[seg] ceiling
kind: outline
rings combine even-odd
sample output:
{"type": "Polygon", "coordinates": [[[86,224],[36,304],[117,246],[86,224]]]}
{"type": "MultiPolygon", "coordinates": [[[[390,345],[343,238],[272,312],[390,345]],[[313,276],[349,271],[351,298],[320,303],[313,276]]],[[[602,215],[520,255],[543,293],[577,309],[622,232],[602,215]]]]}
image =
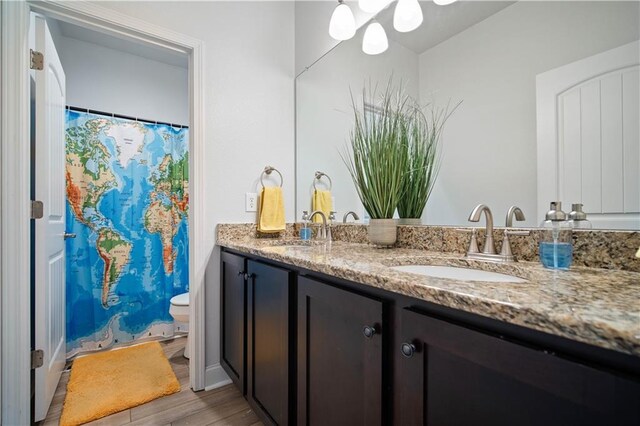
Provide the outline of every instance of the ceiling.
{"type": "Polygon", "coordinates": [[[446,6],[439,6],[431,1],[420,1],[423,13],[424,20],[420,27],[410,33],[399,33],[393,27],[393,14],[395,3],[378,14],[377,19],[386,30],[388,38],[406,47],[416,53],[420,54],[474,25],[484,20],[490,16],[511,5],[516,2],[502,1],[459,1],[446,6]]]}
{"type": "Polygon", "coordinates": [[[62,21],[58,21],[58,25],[62,36],[76,39],[82,41],[91,43],[133,55],[157,61],[163,63],[183,68],[188,68],[188,58],[186,54],[169,50],[144,43],[122,38],[115,36],[88,29],[62,21]]]}
{"type": "MultiPolygon", "coordinates": [[[[514,3],[509,1],[470,1],[459,1],[446,6],[439,6],[430,1],[420,1],[425,20],[419,28],[409,33],[399,33],[393,29],[393,13],[396,3],[392,2],[386,9],[381,11],[376,18],[384,27],[388,37],[418,54],[422,53],[514,3]]],[[[83,41],[186,69],[188,65],[188,58],[186,54],[181,53],[108,34],[88,29],[62,21],[58,21],[61,35],[83,41]]]]}

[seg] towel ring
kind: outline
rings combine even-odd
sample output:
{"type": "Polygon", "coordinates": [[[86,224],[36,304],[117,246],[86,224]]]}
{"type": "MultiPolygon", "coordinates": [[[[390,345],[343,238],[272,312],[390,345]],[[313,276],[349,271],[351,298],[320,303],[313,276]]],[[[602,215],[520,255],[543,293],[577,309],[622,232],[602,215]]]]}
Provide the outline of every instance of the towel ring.
{"type": "Polygon", "coordinates": [[[260,181],[262,186],[264,189],[265,185],[263,179],[264,175],[270,175],[274,170],[279,176],[281,181],[279,186],[282,187],[283,183],[283,177],[281,173],[275,168],[271,166],[265,166],[265,167],[262,173],[261,172],[260,181]]]}
{"type": "Polygon", "coordinates": [[[313,186],[314,190],[317,190],[316,183],[316,181],[320,181],[322,177],[326,177],[328,179],[329,183],[329,190],[332,190],[332,181],[330,177],[326,174],[324,172],[316,171],[315,174],[315,178],[313,182],[313,186]]]}

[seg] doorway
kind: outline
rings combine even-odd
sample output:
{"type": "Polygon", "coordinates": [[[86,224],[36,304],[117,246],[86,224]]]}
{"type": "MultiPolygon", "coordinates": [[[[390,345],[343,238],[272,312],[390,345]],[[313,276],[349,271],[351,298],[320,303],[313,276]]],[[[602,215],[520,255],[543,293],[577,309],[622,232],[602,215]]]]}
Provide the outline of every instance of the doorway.
{"type": "MultiPolygon", "coordinates": [[[[3,80],[2,139],[3,164],[2,195],[11,194],[13,207],[5,209],[3,203],[2,226],[12,232],[2,232],[2,247],[11,246],[15,250],[2,252],[3,282],[2,309],[2,419],[8,424],[24,424],[29,422],[29,357],[24,356],[28,350],[31,325],[29,302],[30,289],[21,277],[29,277],[29,216],[24,214],[28,206],[30,181],[29,170],[29,145],[14,144],[16,139],[29,140],[29,78],[22,65],[28,63],[28,51],[24,51],[21,41],[26,41],[29,27],[29,13],[32,11],[118,37],[188,55],[189,104],[190,158],[189,176],[193,192],[197,195],[202,165],[199,159],[203,144],[201,96],[201,79],[202,47],[199,41],[170,32],[91,4],[83,4],[3,2],[1,15],[3,31],[2,45],[3,80]]],[[[191,299],[191,352],[190,385],[195,391],[204,388],[204,335],[202,326],[203,306],[202,288],[204,271],[202,257],[198,250],[201,231],[201,200],[196,196],[189,201],[189,210],[194,213],[189,217],[189,271],[190,293],[196,296],[191,299]]]]}

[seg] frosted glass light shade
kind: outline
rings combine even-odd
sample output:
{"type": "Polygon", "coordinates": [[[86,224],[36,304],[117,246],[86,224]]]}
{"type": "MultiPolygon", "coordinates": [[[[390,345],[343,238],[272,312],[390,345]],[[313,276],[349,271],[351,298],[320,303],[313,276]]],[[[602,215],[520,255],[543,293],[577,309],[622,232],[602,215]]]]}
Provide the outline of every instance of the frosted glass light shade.
{"type": "Polygon", "coordinates": [[[388,42],[385,30],[379,22],[371,22],[368,26],[364,34],[362,48],[363,52],[370,55],[376,55],[382,53],[388,49],[388,42]]]}
{"type": "Polygon", "coordinates": [[[347,5],[340,1],[338,5],[334,10],[329,25],[329,33],[331,37],[337,40],[347,40],[353,37],[356,31],[355,19],[351,10],[347,5]]]}
{"type": "Polygon", "coordinates": [[[458,0],[433,0],[433,2],[437,5],[438,5],[442,6],[451,4],[457,1],[458,0]]]}
{"type": "Polygon", "coordinates": [[[394,28],[400,32],[409,32],[419,27],[423,20],[422,10],[418,1],[419,0],[399,0],[394,11],[394,28]]]}

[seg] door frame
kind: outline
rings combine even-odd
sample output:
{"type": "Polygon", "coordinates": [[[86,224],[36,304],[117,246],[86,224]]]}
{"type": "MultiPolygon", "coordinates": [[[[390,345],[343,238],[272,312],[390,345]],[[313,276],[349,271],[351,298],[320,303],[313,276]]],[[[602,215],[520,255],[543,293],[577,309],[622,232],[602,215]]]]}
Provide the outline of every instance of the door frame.
{"type": "Polygon", "coordinates": [[[28,25],[31,11],[105,33],[188,54],[190,129],[189,147],[190,159],[189,241],[190,325],[190,387],[196,391],[205,387],[204,280],[207,256],[203,251],[203,238],[206,234],[204,218],[203,176],[204,140],[204,45],[202,41],[86,1],[68,2],[58,0],[1,2],[0,19],[2,25],[0,59],[2,65],[0,125],[0,260],[1,276],[0,370],[1,424],[30,424],[30,289],[28,278],[30,274],[30,122],[28,25]]]}

